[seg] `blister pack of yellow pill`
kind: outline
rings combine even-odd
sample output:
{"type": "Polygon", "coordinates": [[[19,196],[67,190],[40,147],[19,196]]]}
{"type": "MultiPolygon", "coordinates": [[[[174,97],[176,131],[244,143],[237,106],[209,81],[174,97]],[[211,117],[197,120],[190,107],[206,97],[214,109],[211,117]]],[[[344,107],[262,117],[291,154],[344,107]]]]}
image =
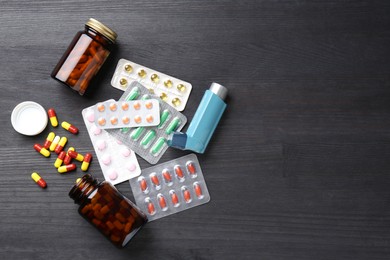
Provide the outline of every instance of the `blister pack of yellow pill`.
{"type": "Polygon", "coordinates": [[[168,75],[135,63],[121,58],[118,63],[110,84],[116,88],[125,91],[132,81],[137,81],[149,89],[149,91],[157,96],[174,108],[179,111],[183,111],[185,107],[192,89],[192,85],[187,82],[168,75]]]}

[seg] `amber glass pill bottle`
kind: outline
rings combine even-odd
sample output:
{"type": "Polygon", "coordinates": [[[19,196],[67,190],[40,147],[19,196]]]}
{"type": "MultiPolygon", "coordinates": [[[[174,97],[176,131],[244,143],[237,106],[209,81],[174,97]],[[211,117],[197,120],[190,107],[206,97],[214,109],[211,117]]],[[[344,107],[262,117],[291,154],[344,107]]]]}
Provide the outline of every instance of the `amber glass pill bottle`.
{"type": "Polygon", "coordinates": [[[116,188],[106,181],[100,182],[93,178],[90,174],[86,174],[75,184],[69,193],[69,195],[79,206],[78,212],[82,216],[95,227],[113,243],[119,247],[124,247],[137,232],[147,221],[146,216],[129,200],[122,195],[116,188]]]}
{"type": "Polygon", "coordinates": [[[81,95],[83,95],[87,89],[93,77],[94,77],[101,67],[110,53],[112,48],[116,41],[117,35],[114,31],[98,21],[92,18],[90,18],[85,25],[84,31],[79,31],[76,35],[66,51],[52,72],[51,77],[63,83],[79,93],[81,95]]]}

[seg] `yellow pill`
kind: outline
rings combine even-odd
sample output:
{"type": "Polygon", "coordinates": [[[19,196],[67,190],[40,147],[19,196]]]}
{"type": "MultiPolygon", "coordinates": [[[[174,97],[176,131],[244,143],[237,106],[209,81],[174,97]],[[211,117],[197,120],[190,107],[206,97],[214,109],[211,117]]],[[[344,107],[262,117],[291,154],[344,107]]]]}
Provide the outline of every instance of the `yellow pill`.
{"type": "Polygon", "coordinates": [[[151,80],[156,83],[159,82],[159,76],[156,74],[152,74],[151,76],[151,80]]]}
{"type": "Polygon", "coordinates": [[[141,69],[138,73],[138,75],[142,78],[144,78],[147,74],[145,70],[141,69]]]}
{"type": "Polygon", "coordinates": [[[121,78],[119,82],[121,84],[119,85],[126,86],[127,84],[127,80],[125,78],[121,78]]]}
{"type": "Polygon", "coordinates": [[[160,96],[160,98],[164,101],[166,101],[168,97],[166,93],[162,92],[160,96]]]}
{"type": "Polygon", "coordinates": [[[54,151],[60,140],[60,136],[56,136],[53,140],[51,144],[49,149],[50,151],[54,151]]]}
{"type": "Polygon", "coordinates": [[[129,73],[133,71],[133,69],[131,65],[130,64],[126,64],[124,68],[126,72],[130,72],[129,73]]]}
{"type": "Polygon", "coordinates": [[[181,84],[179,84],[178,83],[177,88],[180,92],[185,92],[186,90],[186,89],[185,85],[181,84]]]}
{"type": "Polygon", "coordinates": [[[164,83],[164,84],[167,88],[171,88],[173,84],[171,80],[166,80],[164,83]]]}
{"type": "Polygon", "coordinates": [[[180,106],[181,102],[179,98],[175,98],[172,100],[172,104],[176,107],[180,106]]]}

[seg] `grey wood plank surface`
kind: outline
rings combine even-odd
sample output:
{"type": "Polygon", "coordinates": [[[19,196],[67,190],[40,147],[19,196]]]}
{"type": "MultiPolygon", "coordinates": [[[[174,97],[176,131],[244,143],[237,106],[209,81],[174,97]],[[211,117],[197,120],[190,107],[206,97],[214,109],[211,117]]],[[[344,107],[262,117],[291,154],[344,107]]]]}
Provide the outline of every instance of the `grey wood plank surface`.
{"type": "MultiPolygon", "coordinates": [[[[204,1],[173,0],[150,1],[0,1],[0,86],[1,90],[0,119],[2,134],[0,141],[0,259],[390,259],[390,159],[390,2],[353,0],[320,1],[204,1]],[[184,114],[191,120],[204,92],[214,80],[229,88],[228,107],[205,154],[198,156],[211,196],[210,203],[150,223],[123,249],[115,248],[77,213],[77,207],[67,195],[74,181],[83,174],[81,170],[61,176],[52,167],[55,158],[44,159],[32,149],[33,144],[44,140],[51,128],[34,137],[22,136],[13,130],[10,120],[11,111],[21,101],[34,100],[46,108],[55,107],[60,119],[71,122],[80,128],[80,134],[68,138],[82,153],[94,151],[81,117],[82,109],[103,100],[120,97],[122,92],[109,86],[117,62],[122,57],[192,83],[193,91],[184,114]],[[75,34],[91,16],[116,30],[119,36],[117,47],[101,70],[90,94],[82,97],[50,78],[50,73],[75,34]],[[48,181],[48,189],[42,191],[30,178],[31,171],[37,171],[48,181]]],[[[164,162],[189,153],[170,149],[159,162],[164,162]]],[[[102,173],[97,161],[93,161],[89,172],[102,180],[102,173]]],[[[117,186],[122,193],[132,199],[131,189],[127,182],[117,186]]],[[[148,163],[139,157],[141,168],[149,167],[148,163]]],[[[58,129],[58,134],[65,134],[64,130],[58,129]]]]}

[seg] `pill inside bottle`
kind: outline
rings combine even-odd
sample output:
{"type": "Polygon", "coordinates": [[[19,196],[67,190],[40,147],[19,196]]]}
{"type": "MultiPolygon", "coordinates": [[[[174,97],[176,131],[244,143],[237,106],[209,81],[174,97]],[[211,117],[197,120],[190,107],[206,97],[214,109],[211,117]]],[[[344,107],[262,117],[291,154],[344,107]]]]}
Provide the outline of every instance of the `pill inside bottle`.
{"type": "Polygon", "coordinates": [[[92,79],[97,73],[110,53],[116,41],[117,35],[114,31],[100,22],[92,18],[90,18],[85,25],[84,31],[78,31],[73,40],[52,72],[51,77],[68,86],[72,89],[83,95],[91,84],[92,79]]]}

